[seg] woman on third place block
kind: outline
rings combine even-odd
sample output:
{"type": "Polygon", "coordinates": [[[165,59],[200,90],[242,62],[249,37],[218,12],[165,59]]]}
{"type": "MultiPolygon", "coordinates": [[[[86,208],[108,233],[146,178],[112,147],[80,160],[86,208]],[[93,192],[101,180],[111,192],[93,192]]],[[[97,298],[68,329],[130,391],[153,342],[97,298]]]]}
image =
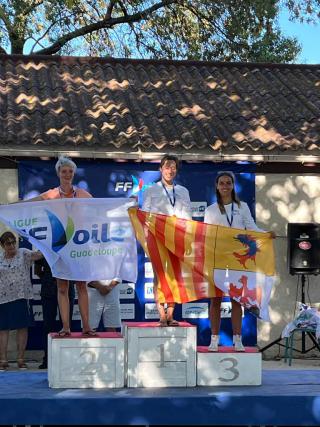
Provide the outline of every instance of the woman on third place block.
{"type": "MultiPolygon", "coordinates": [[[[219,225],[241,229],[252,230],[260,232],[265,232],[257,227],[246,202],[240,201],[235,191],[235,178],[233,173],[229,171],[222,171],[216,176],[215,186],[216,198],[217,202],[209,206],[205,212],[204,222],[210,224],[219,225]]],[[[210,344],[208,350],[214,352],[218,351],[221,314],[220,310],[223,293],[220,289],[216,288],[216,296],[210,300],[210,311],[209,315],[210,319],[212,335],[210,344]]],[[[231,298],[232,310],[231,318],[233,333],[233,343],[235,351],[240,352],[245,351],[242,341],[241,333],[242,325],[242,309],[239,303],[231,298]]],[[[275,236],[273,232],[270,232],[270,237],[274,238],[275,236]]]]}

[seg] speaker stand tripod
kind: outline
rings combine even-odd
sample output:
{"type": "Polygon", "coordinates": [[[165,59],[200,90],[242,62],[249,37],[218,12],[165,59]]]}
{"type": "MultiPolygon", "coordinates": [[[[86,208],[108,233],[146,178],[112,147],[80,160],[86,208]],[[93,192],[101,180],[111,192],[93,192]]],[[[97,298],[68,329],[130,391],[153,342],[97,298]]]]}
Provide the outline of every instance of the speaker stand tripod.
{"type": "MultiPolygon", "coordinates": [[[[320,352],[320,347],[318,342],[313,332],[307,331],[309,332],[302,332],[301,350],[299,349],[294,348],[292,349],[302,354],[306,354],[307,353],[315,348],[317,348],[320,352]],[[313,344],[309,349],[306,349],[306,336],[309,336],[313,344]]],[[[305,274],[301,274],[301,303],[305,305],[305,283],[306,281],[305,274]]],[[[282,337],[280,336],[279,338],[273,341],[262,348],[261,347],[260,352],[262,352],[270,348],[274,345],[276,344],[283,347],[287,346],[281,343],[282,337]]]]}

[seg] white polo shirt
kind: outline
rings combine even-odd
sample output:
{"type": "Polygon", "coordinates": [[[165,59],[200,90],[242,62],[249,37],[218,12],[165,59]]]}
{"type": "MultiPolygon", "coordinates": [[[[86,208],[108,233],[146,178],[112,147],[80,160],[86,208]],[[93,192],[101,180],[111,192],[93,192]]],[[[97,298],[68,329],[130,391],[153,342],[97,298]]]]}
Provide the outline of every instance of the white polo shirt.
{"type": "Polygon", "coordinates": [[[264,230],[260,229],[256,224],[251,214],[250,210],[246,202],[241,201],[240,208],[236,202],[224,205],[226,213],[222,214],[219,207],[218,203],[215,203],[206,208],[204,219],[204,222],[209,224],[220,225],[234,228],[251,230],[260,232],[264,232],[264,230]]]}
{"type": "Polygon", "coordinates": [[[147,189],[144,193],[144,198],[142,208],[143,211],[162,214],[170,216],[175,216],[184,219],[192,219],[190,196],[188,191],[185,187],[178,185],[174,185],[174,195],[172,189],[165,190],[161,181],[159,181],[147,189]]]}

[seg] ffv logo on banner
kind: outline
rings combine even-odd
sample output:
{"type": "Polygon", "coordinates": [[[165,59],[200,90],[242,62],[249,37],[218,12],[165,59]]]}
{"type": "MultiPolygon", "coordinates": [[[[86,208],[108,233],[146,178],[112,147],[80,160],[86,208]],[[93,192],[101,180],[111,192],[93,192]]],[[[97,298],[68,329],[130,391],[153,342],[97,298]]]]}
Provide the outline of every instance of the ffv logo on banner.
{"type": "Polygon", "coordinates": [[[141,191],[142,192],[146,190],[146,189],[154,184],[154,182],[148,183],[146,184],[142,178],[138,178],[133,175],[131,175],[132,181],[119,181],[115,183],[115,191],[118,192],[127,192],[131,190],[131,195],[135,195],[141,191]]]}

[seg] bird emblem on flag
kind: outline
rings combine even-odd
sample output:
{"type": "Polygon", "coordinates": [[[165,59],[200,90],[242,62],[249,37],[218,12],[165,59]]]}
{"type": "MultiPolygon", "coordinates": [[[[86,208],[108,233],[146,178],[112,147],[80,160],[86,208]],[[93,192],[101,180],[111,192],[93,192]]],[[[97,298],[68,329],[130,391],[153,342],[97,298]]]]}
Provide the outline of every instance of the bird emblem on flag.
{"type": "Polygon", "coordinates": [[[259,250],[256,239],[251,236],[252,235],[244,234],[239,234],[234,237],[235,240],[240,242],[246,249],[243,253],[233,252],[233,254],[238,260],[241,265],[245,268],[246,268],[246,262],[249,260],[253,260],[255,263],[256,255],[259,250]]]}

